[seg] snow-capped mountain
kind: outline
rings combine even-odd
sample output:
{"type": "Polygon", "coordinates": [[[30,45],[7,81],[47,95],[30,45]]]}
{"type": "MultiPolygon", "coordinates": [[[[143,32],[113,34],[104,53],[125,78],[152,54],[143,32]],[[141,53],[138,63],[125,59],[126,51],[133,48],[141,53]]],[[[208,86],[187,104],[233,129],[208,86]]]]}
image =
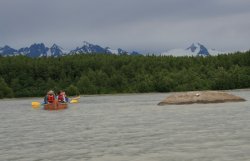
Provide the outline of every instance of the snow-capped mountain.
{"type": "Polygon", "coordinates": [[[65,53],[65,50],[59,46],[55,44],[53,44],[50,48],[45,46],[43,43],[35,44],[37,43],[33,44],[29,47],[22,48],[18,50],[18,53],[31,57],[41,57],[56,56],[54,57],[62,55],[65,53]]]}
{"type": "Polygon", "coordinates": [[[35,44],[37,43],[33,44],[29,47],[22,48],[18,50],[18,53],[22,53],[20,54],[24,55],[31,57],[40,57],[47,56],[47,53],[49,49],[50,48],[46,47],[43,43],[35,44]]]}
{"type": "Polygon", "coordinates": [[[213,49],[208,49],[203,45],[199,43],[195,43],[191,44],[188,48],[184,49],[172,49],[165,52],[161,53],[161,55],[165,55],[180,56],[204,56],[215,55],[222,54],[226,53],[224,52],[217,51],[213,49]]]}
{"type": "Polygon", "coordinates": [[[64,55],[70,52],[66,50],[59,46],[55,44],[54,43],[51,47],[51,49],[50,47],[47,53],[47,56],[59,56],[64,55]]]}
{"type": "Polygon", "coordinates": [[[131,53],[129,53],[126,51],[120,48],[118,48],[117,51],[118,55],[125,55],[130,54],[131,56],[131,53]]]}
{"type": "Polygon", "coordinates": [[[105,50],[109,53],[117,55],[128,55],[129,53],[128,52],[124,50],[119,48],[117,49],[112,49],[108,47],[106,47],[105,50]]]}
{"type": "Polygon", "coordinates": [[[82,47],[78,47],[75,49],[70,51],[70,54],[74,54],[87,53],[85,54],[94,53],[111,53],[106,51],[108,50],[105,50],[107,49],[101,47],[101,46],[88,43],[89,42],[84,41],[82,47]]]}
{"type": "MultiPolygon", "coordinates": [[[[91,53],[100,54],[105,54],[126,55],[142,55],[139,53],[134,51],[130,53],[124,50],[119,48],[117,49],[112,49],[108,47],[104,48],[98,45],[95,45],[88,42],[84,41],[82,46],[80,47],[76,47],[75,49],[71,50],[66,50],[59,46],[55,44],[54,43],[51,47],[47,47],[42,43],[35,43],[33,44],[29,47],[25,47],[18,49],[19,50],[9,47],[11,46],[5,45],[4,47],[0,47],[0,55],[5,56],[23,55],[31,57],[47,57],[52,56],[56,57],[69,54],[93,54],[91,53]]],[[[159,55],[163,55],[184,56],[204,56],[213,55],[224,54],[227,52],[223,52],[217,51],[213,49],[208,49],[203,45],[199,43],[192,43],[188,48],[184,49],[172,49],[162,53],[159,55]]]]}
{"type": "Polygon", "coordinates": [[[195,44],[193,42],[193,44],[185,50],[190,51],[193,53],[197,53],[198,56],[209,56],[209,53],[206,47],[203,45],[199,43],[195,44]]]}
{"type": "Polygon", "coordinates": [[[50,48],[45,46],[43,43],[35,43],[28,47],[24,47],[17,50],[12,48],[8,46],[7,45],[2,48],[0,48],[0,55],[7,56],[19,55],[23,55],[31,57],[40,57],[59,56],[63,55],[68,52],[59,46],[55,44],[53,44],[50,48]]]}
{"type": "Polygon", "coordinates": [[[95,45],[88,42],[84,41],[82,46],[80,47],[76,47],[75,49],[71,50],[66,50],[59,46],[55,44],[54,43],[51,47],[47,47],[42,43],[35,43],[33,44],[29,47],[24,47],[17,50],[8,46],[7,45],[1,48],[0,49],[0,55],[4,56],[23,55],[31,57],[47,57],[52,56],[56,57],[69,54],[69,55],[78,54],[106,54],[125,55],[140,55],[139,53],[135,52],[130,53],[126,51],[119,48],[117,49],[112,49],[108,47],[104,48],[98,45],[95,45]]]}
{"type": "Polygon", "coordinates": [[[124,50],[119,48],[117,49],[112,49],[109,47],[104,48],[98,45],[95,45],[88,42],[84,41],[82,46],[70,51],[70,54],[92,54],[90,53],[99,54],[107,54],[124,55],[129,55],[129,52],[128,52],[124,50]]]}
{"type": "Polygon", "coordinates": [[[111,47],[106,47],[105,50],[109,53],[110,53],[118,55],[118,50],[114,49],[109,48],[111,47]]]}
{"type": "Polygon", "coordinates": [[[0,55],[6,56],[7,55],[12,55],[17,54],[17,50],[10,47],[11,46],[5,45],[4,47],[0,47],[0,55]]]}

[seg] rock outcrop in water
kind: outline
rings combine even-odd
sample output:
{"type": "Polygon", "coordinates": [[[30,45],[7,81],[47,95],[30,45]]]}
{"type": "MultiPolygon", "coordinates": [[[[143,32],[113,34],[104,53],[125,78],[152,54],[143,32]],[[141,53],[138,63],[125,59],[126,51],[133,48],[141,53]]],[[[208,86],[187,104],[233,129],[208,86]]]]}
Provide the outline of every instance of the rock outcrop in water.
{"type": "Polygon", "coordinates": [[[246,100],[242,98],[225,92],[213,91],[194,91],[190,92],[181,92],[172,94],[166,98],[166,99],[159,103],[157,104],[159,105],[182,104],[204,103],[216,103],[233,102],[237,102],[244,101],[246,100]]]}

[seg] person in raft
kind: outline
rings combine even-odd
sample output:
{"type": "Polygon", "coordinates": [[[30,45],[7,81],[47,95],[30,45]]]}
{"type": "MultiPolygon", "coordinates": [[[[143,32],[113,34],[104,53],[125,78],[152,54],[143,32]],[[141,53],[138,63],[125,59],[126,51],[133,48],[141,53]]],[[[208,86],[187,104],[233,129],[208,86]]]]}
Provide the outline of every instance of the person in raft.
{"type": "Polygon", "coordinates": [[[66,95],[65,91],[61,90],[58,92],[58,97],[57,95],[58,102],[64,103],[69,102],[69,99],[66,95]]]}
{"type": "Polygon", "coordinates": [[[49,90],[51,91],[48,91],[46,97],[45,95],[44,102],[45,104],[52,103],[54,102],[56,98],[55,94],[53,90],[49,90]]]}

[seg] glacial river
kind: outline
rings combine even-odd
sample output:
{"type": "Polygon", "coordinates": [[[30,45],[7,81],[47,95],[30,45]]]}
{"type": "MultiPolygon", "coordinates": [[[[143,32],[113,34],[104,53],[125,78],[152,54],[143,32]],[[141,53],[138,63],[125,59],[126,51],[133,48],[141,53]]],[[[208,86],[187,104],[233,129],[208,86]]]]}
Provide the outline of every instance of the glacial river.
{"type": "Polygon", "coordinates": [[[246,102],[211,104],[174,105],[166,106],[157,106],[157,103],[164,99],[169,94],[139,94],[117,95],[82,96],[79,104],[70,104],[69,109],[58,111],[47,111],[40,109],[31,109],[31,101],[42,101],[42,98],[15,99],[8,99],[0,100],[0,161],[80,161],[167,161],[243,161],[250,160],[250,90],[229,92],[247,99],[246,102]]]}

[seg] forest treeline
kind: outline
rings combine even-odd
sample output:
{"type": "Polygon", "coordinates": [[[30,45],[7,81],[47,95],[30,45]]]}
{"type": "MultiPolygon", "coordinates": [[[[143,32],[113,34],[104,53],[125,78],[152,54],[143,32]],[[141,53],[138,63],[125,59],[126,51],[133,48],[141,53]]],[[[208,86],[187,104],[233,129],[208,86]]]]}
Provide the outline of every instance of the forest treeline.
{"type": "Polygon", "coordinates": [[[23,56],[4,57],[0,57],[0,98],[9,97],[27,97],[44,96],[49,89],[57,90],[64,89],[69,95],[86,94],[128,93],[185,91],[200,90],[223,90],[239,88],[250,88],[250,51],[243,53],[236,53],[225,55],[202,57],[184,57],[162,56],[135,56],[121,55],[121,56],[101,54],[86,54],[66,56],[54,58],[53,57],[31,58],[23,56]]]}

